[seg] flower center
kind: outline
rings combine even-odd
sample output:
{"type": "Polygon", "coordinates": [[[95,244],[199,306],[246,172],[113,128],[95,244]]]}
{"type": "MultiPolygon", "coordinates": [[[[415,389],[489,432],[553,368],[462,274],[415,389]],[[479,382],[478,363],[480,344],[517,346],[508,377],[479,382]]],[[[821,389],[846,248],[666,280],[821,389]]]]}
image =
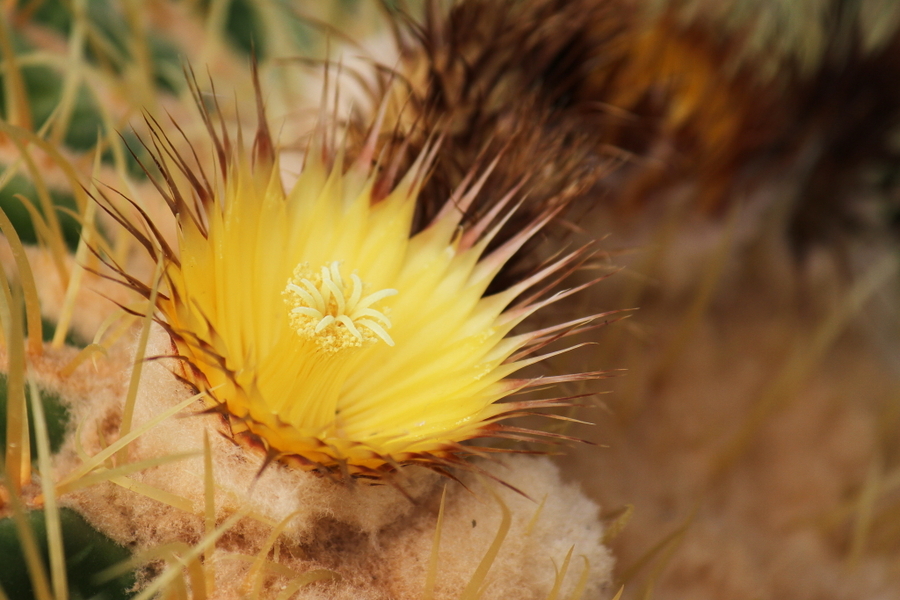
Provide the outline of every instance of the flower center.
{"type": "Polygon", "coordinates": [[[298,264],[283,293],[286,302],[290,308],[290,320],[292,328],[304,339],[315,342],[321,351],[332,354],[347,349],[370,344],[380,339],[390,346],[395,345],[387,331],[391,326],[391,322],[384,312],[371,307],[376,303],[399,292],[394,289],[384,289],[363,296],[365,285],[355,272],[350,275],[349,281],[342,276],[339,262],[335,261],[315,272],[305,263],[298,264]]]}

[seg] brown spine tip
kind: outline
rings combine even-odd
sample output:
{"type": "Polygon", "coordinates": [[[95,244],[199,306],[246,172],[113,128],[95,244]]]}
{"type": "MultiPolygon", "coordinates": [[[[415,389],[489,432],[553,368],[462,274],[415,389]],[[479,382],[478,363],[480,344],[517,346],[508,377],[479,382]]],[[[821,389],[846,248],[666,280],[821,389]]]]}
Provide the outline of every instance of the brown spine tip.
{"type": "Polygon", "coordinates": [[[251,58],[251,68],[257,111],[257,129],[253,145],[253,164],[259,168],[268,169],[274,164],[275,152],[273,141],[266,117],[259,76],[259,66],[255,49],[251,58]]]}

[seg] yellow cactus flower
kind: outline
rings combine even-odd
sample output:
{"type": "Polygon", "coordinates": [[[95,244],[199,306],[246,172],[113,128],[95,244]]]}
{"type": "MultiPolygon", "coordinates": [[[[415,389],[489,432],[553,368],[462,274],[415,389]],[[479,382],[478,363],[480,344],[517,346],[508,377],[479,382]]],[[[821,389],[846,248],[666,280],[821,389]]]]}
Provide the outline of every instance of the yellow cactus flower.
{"type": "MultiPolygon", "coordinates": [[[[404,463],[417,462],[442,471],[478,449],[459,443],[477,437],[532,437],[546,434],[499,425],[498,421],[542,404],[559,405],[561,400],[498,402],[535,382],[507,379],[514,372],[541,359],[530,353],[555,335],[593,321],[590,317],[529,333],[509,335],[526,317],[565,294],[521,300],[524,291],[584,257],[584,252],[574,252],[503,291],[485,296],[486,291],[508,259],[555,214],[545,209],[530,226],[487,250],[512,212],[513,193],[496,201],[467,227],[462,217],[472,207],[491,168],[476,181],[474,176],[450,198],[428,226],[412,235],[419,188],[433,161],[436,144],[424,153],[392,191],[372,163],[376,137],[374,133],[352,166],[345,169],[341,156],[313,143],[296,182],[285,190],[280,163],[262,114],[252,157],[242,151],[201,107],[218,157],[215,184],[200,167],[189,168],[158,128],[151,146],[167,184],[159,186],[180,226],[177,251],[172,250],[148,220],[145,224],[155,235],[142,240],[157,260],[161,251],[166,265],[157,303],[159,321],[169,331],[186,365],[185,377],[211,396],[214,410],[222,411],[235,438],[263,446],[271,458],[326,472],[375,477],[404,463]],[[193,189],[178,189],[175,170],[193,189]]],[[[149,296],[149,286],[131,284],[149,296]]]]}

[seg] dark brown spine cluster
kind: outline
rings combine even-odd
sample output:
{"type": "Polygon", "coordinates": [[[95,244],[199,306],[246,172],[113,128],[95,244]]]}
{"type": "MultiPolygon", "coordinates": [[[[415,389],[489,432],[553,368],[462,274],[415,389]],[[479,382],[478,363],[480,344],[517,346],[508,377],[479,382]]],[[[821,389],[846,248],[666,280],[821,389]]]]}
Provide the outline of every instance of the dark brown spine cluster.
{"type": "MultiPolygon", "coordinates": [[[[762,184],[787,179],[797,182],[781,201],[788,203],[784,231],[799,250],[867,224],[885,230],[896,210],[898,148],[892,142],[900,125],[900,31],[893,30],[872,45],[855,2],[822,0],[816,22],[785,19],[778,27],[821,31],[824,41],[811,49],[801,44],[753,48],[754,40],[778,35],[777,28],[766,32],[778,2],[762,3],[741,23],[725,22],[728,10],[702,10],[703,2],[640,3],[627,0],[463,0],[446,10],[428,1],[423,23],[400,15],[396,34],[404,57],[402,85],[409,87],[410,131],[400,132],[405,145],[424,145],[427,133],[439,127],[445,136],[440,164],[424,195],[441,199],[484,153],[503,151],[505,156],[491,183],[499,188],[527,179],[525,189],[532,205],[576,201],[575,206],[609,205],[625,211],[654,203],[679,185],[689,184],[695,210],[712,215],[758,191],[762,184]],[[860,198],[875,193],[881,203],[880,221],[864,223],[860,198]]],[[[384,85],[397,85],[399,80],[386,75],[384,85]]]]}

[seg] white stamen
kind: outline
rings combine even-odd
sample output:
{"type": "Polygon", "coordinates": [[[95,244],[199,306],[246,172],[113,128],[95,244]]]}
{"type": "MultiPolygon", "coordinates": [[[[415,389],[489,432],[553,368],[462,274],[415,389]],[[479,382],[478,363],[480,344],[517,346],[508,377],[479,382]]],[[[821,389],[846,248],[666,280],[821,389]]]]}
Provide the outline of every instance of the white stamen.
{"type": "Polygon", "coordinates": [[[332,323],[336,320],[334,316],[330,315],[327,315],[319,321],[315,328],[315,333],[319,333],[326,327],[332,323]]]}
{"type": "Polygon", "coordinates": [[[386,298],[398,294],[396,289],[384,289],[364,296],[365,285],[357,273],[351,273],[348,281],[342,276],[339,261],[334,261],[314,272],[305,264],[298,265],[286,286],[284,293],[285,300],[291,308],[289,312],[292,326],[301,337],[315,341],[321,350],[330,353],[349,347],[357,347],[374,342],[379,339],[391,346],[396,345],[386,329],[392,326],[391,320],[382,311],[370,307],[386,298]]]}
{"type": "Polygon", "coordinates": [[[388,327],[391,327],[391,322],[387,316],[380,312],[369,308],[356,309],[350,316],[352,320],[357,320],[363,317],[369,317],[380,320],[388,327]]]}
{"type": "Polygon", "coordinates": [[[339,288],[343,289],[344,285],[343,280],[340,273],[339,266],[340,266],[338,261],[333,261],[330,268],[332,279],[336,284],[339,288]]]}
{"type": "Polygon", "coordinates": [[[344,324],[347,328],[357,339],[362,340],[363,336],[354,324],[354,322],[346,315],[341,315],[337,317],[336,316],[336,320],[344,324]]]}
{"type": "Polygon", "coordinates": [[[360,309],[368,307],[377,302],[383,299],[397,294],[399,291],[392,289],[384,289],[369,295],[359,301],[355,308],[360,309]]]}
{"type": "Polygon", "coordinates": [[[391,337],[383,327],[374,321],[367,319],[362,319],[357,321],[359,325],[363,325],[369,329],[390,346],[393,347],[395,344],[391,337]]]}
{"type": "Polygon", "coordinates": [[[308,279],[302,279],[301,281],[308,289],[313,300],[314,306],[312,306],[321,312],[326,311],[327,304],[321,292],[316,285],[308,279]]]}
{"type": "Polygon", "coordinates": [[[287,289],[301,296],[304,301],[309,307],[313,307],[316,303],[312,296],[305,290],[293,283],[289,283],[287,289]]]}
{"type": "Polygon", "coordinates": [[[361,280],[357,274],[351,274],[351,279],[353,283],[353,290],[349,302],[349,306],[356,307],[361,297],[363,289],[363,285],[361,280]]]}
{"type": "Polygon", "coordinates": [[[329,279],[325,280],[323,278],[323,287],[331,292],[337,304],[337,310],[338,314],[345,314],[345,303],[343,293],[334,282],[329,279]]]}

